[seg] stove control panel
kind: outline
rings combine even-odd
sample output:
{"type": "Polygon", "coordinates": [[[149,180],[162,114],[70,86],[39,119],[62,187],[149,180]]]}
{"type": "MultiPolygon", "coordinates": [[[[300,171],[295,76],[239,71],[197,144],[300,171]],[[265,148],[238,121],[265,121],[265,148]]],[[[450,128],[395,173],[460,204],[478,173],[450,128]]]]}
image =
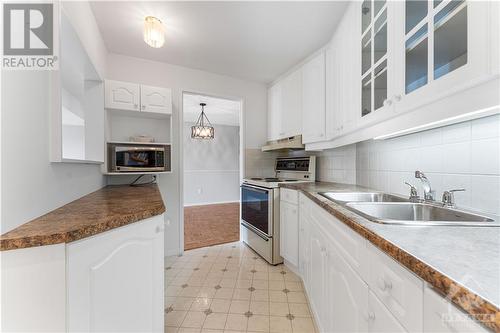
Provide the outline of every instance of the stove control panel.
{"type": "Polygon", "coordinates": [[[305,172],[309,171],[310,162],[310,158],[308,157],[304,157],[306,158],[278,158],[276,162],[276,165],[275,170],[278,171],[300,171],[305,172]]]}

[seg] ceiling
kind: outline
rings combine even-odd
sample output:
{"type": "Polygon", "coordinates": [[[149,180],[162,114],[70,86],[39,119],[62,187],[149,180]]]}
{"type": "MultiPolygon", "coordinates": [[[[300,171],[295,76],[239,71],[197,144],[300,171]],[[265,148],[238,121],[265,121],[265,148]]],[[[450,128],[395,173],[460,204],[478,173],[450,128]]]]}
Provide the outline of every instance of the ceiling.
{"type": "Polygon", "coordinates": [[[215,125],[220,125],[239,126],[240,107],[241,103],[236,101],[207,96],[191,94],[183,94],[183,110],[184,122],[188,122],[192,123],[196,122],[201,112],[201,108],[200,103],[206,103],[205,112],[210,122],[215,125]]]}
{"type": "Polygon", "coordinates": [[[347,2],[341,1],[266,2],[262,1],[231,2],[217,1],[195,2],[141,1],[95,1],[90,4],[109,52],[159,61],[265,83],[270,82],[328,42],[346,8],[347,2]],[[166,36],[165,45],[159,49],[150,48],[143,40],[142,32],[144,16],[157,16],[166,26],[166,36]]]}

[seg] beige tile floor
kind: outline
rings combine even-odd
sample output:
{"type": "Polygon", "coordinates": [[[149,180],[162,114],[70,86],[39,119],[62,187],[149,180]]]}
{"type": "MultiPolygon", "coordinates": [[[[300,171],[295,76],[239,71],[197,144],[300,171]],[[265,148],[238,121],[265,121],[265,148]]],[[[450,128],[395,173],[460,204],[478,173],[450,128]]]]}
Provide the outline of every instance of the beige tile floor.
{"type": "Polygon", "coordinates": [[[166,308],[165,333],[202,332],[222,332],[226,333],[237,332],[275,332],[312,333],[316,331],[300,278],[283,265],[271,266],[241,242],[226,244],[186,251],[183,256],[166,257],[165,264],[166,308]]]}

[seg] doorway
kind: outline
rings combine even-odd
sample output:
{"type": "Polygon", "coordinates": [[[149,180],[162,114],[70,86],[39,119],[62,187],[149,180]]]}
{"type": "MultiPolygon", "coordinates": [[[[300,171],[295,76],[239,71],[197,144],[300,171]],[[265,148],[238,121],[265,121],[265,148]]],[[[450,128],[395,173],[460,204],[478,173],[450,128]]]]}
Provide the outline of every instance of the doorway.
{"type": "Polygon", "coordinates": [[[182,150],[183,158],[183,200],[184,250],[192,249],[237,241],[239,240],[240,201],[239,187],[241,178],[241,133],[240,129],[242,101],[193,93],[183,93],[183,99],[182,150]],[[203,117],[205,126],[213,127],[213,139],[210,134],[211,129],[207,129],[205,138],[193,137],[193,128],[203,117]],[[201,116],[202,109],[206,118],[201,116]]]}

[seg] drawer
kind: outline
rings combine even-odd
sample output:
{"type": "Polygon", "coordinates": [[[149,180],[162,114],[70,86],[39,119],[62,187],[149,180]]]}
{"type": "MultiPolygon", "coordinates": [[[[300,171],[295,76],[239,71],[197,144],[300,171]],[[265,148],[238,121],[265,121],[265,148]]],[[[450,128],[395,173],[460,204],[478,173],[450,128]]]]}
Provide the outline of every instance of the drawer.
{"type": "Polygon", "coordinates": [[[370,290],[368,301],[368,332],[389,333],[396,333],[398,332],[403,333],[408,332],[399,322],[370,290]]]}
{"type": "Polygon", "coordinates": [[[280,191],[280,199],[291,204],[298,205],[298,191],[294,190],[287,189],[285,188],[281,188],[280,191]]]}
{"type": "Polygon", "coordinates": [[[333,243],[339,253],[347,262],[361,277],[366,283],[368,279],[368,273],[367,250],[366,245],[368,241],[358,234],[349,227],[322,208],[315,204],[310,208],[310,217],[314,220],[326,231],[328,237],[333,243]]]}
{"type": "Polygon", "coordinates": [[[388,256],[376,248],[372,244],[368,244],[369,260],[369,287],[399,321],[409,332],[422,332],[423,310],[423,281],[411,272],[388,256]]]}
{"type": "Polygon", "coordinates": [[[489,332],[484,328],[467,315],[457,308],[450,302],[434,291],[430,288],[425,288],[424,293],[424,332],[463,333],[473,333],[489,332]]]}

